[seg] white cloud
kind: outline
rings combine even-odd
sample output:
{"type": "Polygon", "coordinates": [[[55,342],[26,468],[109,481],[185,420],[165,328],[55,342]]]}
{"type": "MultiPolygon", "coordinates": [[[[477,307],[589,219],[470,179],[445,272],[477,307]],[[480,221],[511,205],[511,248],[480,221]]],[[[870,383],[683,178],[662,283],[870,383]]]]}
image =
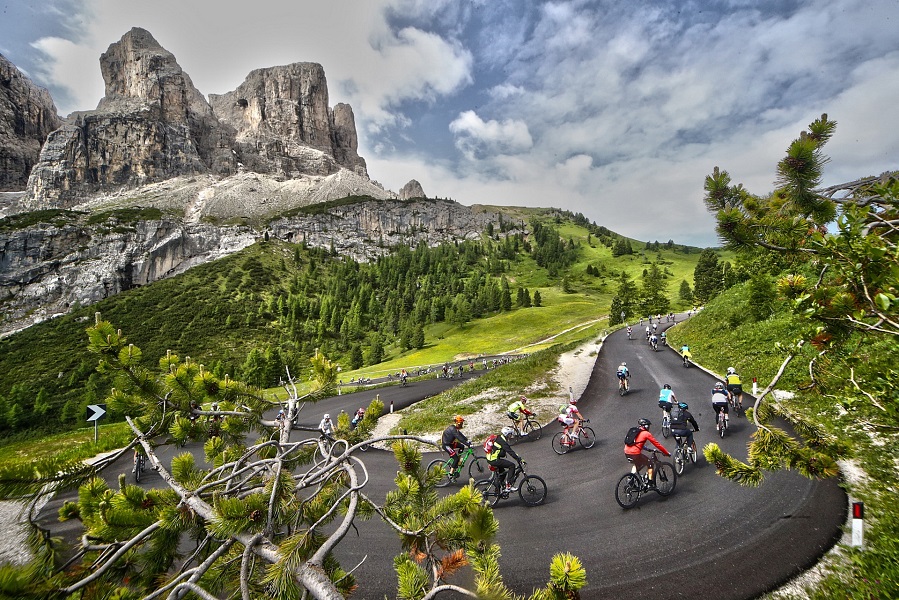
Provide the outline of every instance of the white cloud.
{"type": "Polygon", "coordinates": [[[498,121],[494,120],[484,121],[473,111],[465,111],[449,125],[450,131],[456,135],[456,146],[468,157],[473,160],[485,153],[517,153],[527,150],[532,147],[533,141],[526,124],[521,121],[510,120],[498,121]]]}

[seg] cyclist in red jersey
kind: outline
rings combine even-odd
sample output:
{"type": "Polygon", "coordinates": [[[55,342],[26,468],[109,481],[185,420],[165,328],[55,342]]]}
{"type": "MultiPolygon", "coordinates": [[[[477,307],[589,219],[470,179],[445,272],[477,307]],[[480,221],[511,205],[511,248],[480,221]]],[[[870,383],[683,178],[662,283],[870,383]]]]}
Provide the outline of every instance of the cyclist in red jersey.
{"type": "MultiPolygon", "coordinates": [[[[648,457],[642,453],[644,445],[648,441],[654,445],[666,456],[672,456],[664,447],[649,431],[651,423],[647,418],[642,418],[637,422],[641,430],[637,435],[633,446],[624,445],[624,450],[625,456],[634,463],[638,474],[644,467],[648,467],[649,461],[648,457]]],[[[652,473],[648,472],[649,481],[652,481],[652,473]]]]}

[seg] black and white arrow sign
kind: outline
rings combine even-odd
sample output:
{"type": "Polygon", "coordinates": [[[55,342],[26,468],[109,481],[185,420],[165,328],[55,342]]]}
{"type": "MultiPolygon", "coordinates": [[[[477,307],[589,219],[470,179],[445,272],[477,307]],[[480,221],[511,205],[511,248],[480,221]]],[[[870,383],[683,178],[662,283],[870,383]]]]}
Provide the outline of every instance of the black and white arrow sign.
{"type": "Polygon", "coordinates": [[[106,414],[106,404],[93,404],[87,406],[86,415],[87,415],[86,420],[89,422],[96,421],[106,414]]]}

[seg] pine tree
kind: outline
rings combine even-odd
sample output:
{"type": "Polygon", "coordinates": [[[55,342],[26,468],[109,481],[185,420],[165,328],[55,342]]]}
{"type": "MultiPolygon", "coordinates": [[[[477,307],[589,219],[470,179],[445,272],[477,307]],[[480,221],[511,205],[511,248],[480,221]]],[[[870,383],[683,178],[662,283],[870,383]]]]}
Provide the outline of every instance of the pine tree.
{"type": "Polygon", "coordinates": [[[539,291],[540,290],[535,290],[534,294],[533,295],[533,305],[534,307],[538,307],[542,306],[542,297],[539,291]]]}
{"type": "Polygon", "coordinates": [[[693,293],[694,297],[698,303],[705,304],[723,290],[723,274],[719,262],[718,257],[714,250],[706,248],[701,252],[694,271],[694,288],[693,293]]]}

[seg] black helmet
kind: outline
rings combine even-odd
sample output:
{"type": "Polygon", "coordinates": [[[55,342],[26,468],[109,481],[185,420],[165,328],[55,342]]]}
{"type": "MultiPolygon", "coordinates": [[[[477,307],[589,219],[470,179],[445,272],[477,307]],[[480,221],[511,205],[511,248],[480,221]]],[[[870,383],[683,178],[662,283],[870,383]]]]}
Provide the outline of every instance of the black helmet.
{"type": "Polygon", "coordinates": [[[642,418],[638,420],[638,425],[645,428],[649,428],[651,426],[651,422],[647,419],[646,418],[642,418]]]}
{"type": "Polygon", "coordinates": [[[672,389],[670,384],[667,383],[663,385],[664,390],[665,389],[669,389],[668,390],[672,389]]]}

